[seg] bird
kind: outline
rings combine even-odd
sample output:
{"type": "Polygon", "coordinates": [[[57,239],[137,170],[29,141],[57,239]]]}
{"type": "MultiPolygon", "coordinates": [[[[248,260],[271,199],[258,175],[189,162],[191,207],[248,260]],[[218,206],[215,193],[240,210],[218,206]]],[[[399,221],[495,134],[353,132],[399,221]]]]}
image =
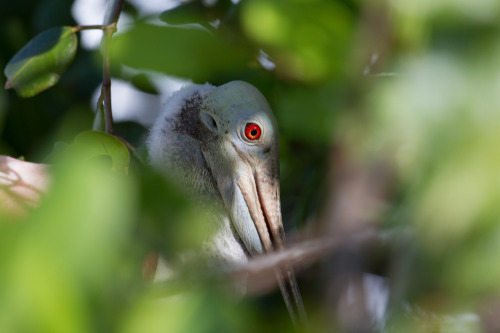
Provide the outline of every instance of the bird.
{"type": "MultiPolygon", "coordinates": [[[[266,99],[256,87],[244,81],[233,81],[219,86],[214,86],[208,83],[185,86],[171,96],[165,103],[161,112],[151,128],[147,144],[149,163],[156,169],[168,176],[177,178],[201,204],[210,208],[216,231],[204,244],[204,248],[214,260],[225,264],[244,263],[253,257],[285,249],[285,234],[281,216],[280,197],[279,134],[277,121],[266,99]]],[[[292,267],[276,268],[275,275],[287,309],[294,324],[307,322],[307,318],[300,293],[292,267]]]]}

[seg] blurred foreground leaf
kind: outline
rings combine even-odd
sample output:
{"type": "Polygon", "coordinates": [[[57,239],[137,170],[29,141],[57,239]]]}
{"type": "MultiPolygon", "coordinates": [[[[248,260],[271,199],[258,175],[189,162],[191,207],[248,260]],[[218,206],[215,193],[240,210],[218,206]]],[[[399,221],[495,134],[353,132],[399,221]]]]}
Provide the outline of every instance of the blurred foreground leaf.
{"type": "Polygon", "coordinates": [[[79,134],[75,139],[70,148],[82,154],[85,159],[93,159],[99,157],[109,157],[111,160],[111,168],[115,171],[122,171],[126,170],[130,162],[130,154],[124,143],[113,136],[103,132],[93,131],[86,131],[79,134]]]}
{"type": "Polygon", "coordinates": [[[216,286],[203,286],[206,288],[191,288],[191,291],[181,296],[167,298],[160,300],[152,298],[150,294],[135,303],[131,313],[124,317],[122,332],[127,333],[145,332],[156,333],[168,332],[173,333],[187,332],[192,333],[215,332],[273,332],[277,331],[269,322],[265,328],[257,329],[259,321],[249,307],[244,304],[236,305],[234,300],[221,293],[216,286]]]}
{"type": "Polygon", "coordinates": [[[144,24],[137,24],[134,28],[120,35],[116,36],[113,42],[111,55],[113,60],[135,68],[156,70],[171,75],[190,78],[198,82],[204,82],[217,75],[232,75],[236,72],[244,70],[251,58],[244,48],[237,44],[230,44],[225,40],[214,35],[204,28],[200,26],[191,25],[187,26],[159,26],[144,24]]]}
{"type": "Polygon", "coordinates": [[[7,65],[4,72],[8,80],[6,86],[8,88],[12,86],[21,97],[31,97],[51,87],[58,82],[59,78],[73,60],[77,49],[77,37],[72,27],[56,27],[43,32],[35,37],[12,58],[7,65]]]}
{"type": "Polygon", "coordinates": [[[466,53],[457,53],[453,44],[447,49],[441,44],[438,50],[431,49],[420,55],[403,55],[392,65],[391,71],[399,75],[378,78],[367,102],[367,112],[362,115],[371,119],[364,124],[361,118],[357,118],[357,132],[350,133],[351,151],[364,151],[365,158],[370,161],[384,159],[393,167],[400,187],[399,199],[393,203],[394,221],[401,225],[410,225],[415,234],[415,249],[406,248],[407,258],[398,253],[400,265],[393,280],[400,290],[399,301],[405,305],[393,319],[394,332],[417,332],[421,327],[434,325],[439,332],[498,332],[498,327],[486,329],[483,314],[499,310],[490,307],[489,303],[500,295],[500,271],[494,263],[498,258],[500,228],[498,224],[500,192],[498,183],[500,166],[498,147],[500,140],[500,117],[498,111],[500,103],[496,90],[499,74],[500,48],[494,43],[481,42],[481,47],[472,48],[466,53]],[[442,330],[434,324],[436,318],[444,318],[439,325],[452,324],[462,330],[442,330]],[[468,323],[462,323],[459,318],[466,318],[468,323]],[[406,328],[399,327],[401,319],[406,328]],[[427,315],[419,319],[419,312],[427,315]],[[408,312],[411,307],[418,310],[408,312]]]}
{"type": "Polygon", "coordinates": [[[346,51],[352,35],[352,25],[351,14],[347,11],[342,2],[317,0],[310,1],[266,0],[256,0],[242,3],[241,24],[248,37],[264,47],[276,64],[276,71],[285,78],[308,82],[323,81],[338,76],[346,67],[346,51]]]}
{"type": "Polygon", "coordinates": [[[183,252],[199,249],[204,240],[209,239],[214,231],[213,222],[205,207],[202,207],[190,198],[179,186],[175,181],[151,170],[144,170],[142,176],[140,195],[142,211],[140,235],[145,238],[145,243],[154,249],[161,252],[164,257],[168,259],[183,252]]]}
{"type": "Polygon", "coordinates": [[[24,223],[0,225],[0,299],[0,332],[73,332],[108,331],[126,302],[134,276],[130,263],[133,257],[125,247],[136,211],[134,184],[131,178],[113,172],[94,161],[80,162],[67,157],[54,168],[54,179],[51,191],[40,207],[24,223]]]}

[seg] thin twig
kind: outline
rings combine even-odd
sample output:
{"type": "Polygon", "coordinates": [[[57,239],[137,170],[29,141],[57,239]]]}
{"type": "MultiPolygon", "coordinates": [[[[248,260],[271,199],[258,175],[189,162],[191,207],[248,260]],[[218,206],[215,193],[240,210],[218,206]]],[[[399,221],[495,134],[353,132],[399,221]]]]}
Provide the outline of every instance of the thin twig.
{"type": "Polygon", "coordinates": [[[84,30],[105,30],[110,27],[106,25],[80,25],[78,26],[74,26],[73,28],[73,32],[78,32],[84,30]]]}
{"type": "Polygon", "coordinates": [[[73,27],[73,31],[76,32],[84,30],[103,30],[102,48],[103,52],[103,82],[100,96],[98,100],[96,114],[99,114],[101,105],[104,107],[105,129],[106,133],[113,134],[113,122],[111,100],[111,82],[110,49],[110,45],[112,36],[116,31],[116,27],[118,18],[123,4],[123,0],[118,0],[113,3],[115,12],[110,16],[113,20],[109,23],[104,25],[86,25],[73,27]],[[116,5],[117,1],[121,6],[116,5]]]}
{"type": "Polygon", "coordinates": [[[114,30],[110,29],[106,29],[104,32],[103,41],[103,79],[102,90],[104,107],[105,117],[105,131],[109,134],[113,134],[113,122],[111,100],[111,79],[110,56],[110,48],[111,40],[114,30]]]}
{"type": "Polygon", "coordinates": [[[106,14],[106,16],[104,22],[105,25],[109,25],[117,22],[122,10],[124,4],[124,0],[111,0],[111,8],[110,6],[106,14]]]}
{"type": "MultiPolygon", "coordinates": [[[[103,103],[105,116],[105,131],[109,134],[113,134],[113,122],[111,100],[111,77],[110,54],[110,49],[112,36],[116,31],[116,27],[118,19],[124,4],[124,0],[116,0],[111,3],[111,6],[107,13],[104,24],[105,27],[102,41],[103,59],[103,81],[100,100],[99,101],[103,103]]],[[[98,109],[99,107],[101,104],[98,104],[98,109]]]]}
{"type": "Polygon", "coordinates": [[[123,6],[124,0],[116,0],[111,3],[111,7],[106,16],[104,25],[94,25],[76,26],[72,28],[74,32],[85,30],[99,29],[104,31],[102,42],[103,58],[103,82],[99,99],[97,105],[97,113],[100,113],[101,104],[104,110],[105,128],[106,133],[113,134],[113,123],[111,99],[111,77],[110,54],[110,47],[112,36],[116,31],[117,22],[123,6]]]}

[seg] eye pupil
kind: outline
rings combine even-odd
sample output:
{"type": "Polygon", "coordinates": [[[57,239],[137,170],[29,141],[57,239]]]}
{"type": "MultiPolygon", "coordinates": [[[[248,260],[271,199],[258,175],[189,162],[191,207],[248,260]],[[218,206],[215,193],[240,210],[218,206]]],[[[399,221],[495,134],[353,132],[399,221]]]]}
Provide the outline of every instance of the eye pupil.
{"type": "Polygon", "coordinates": [[[250,123],[246,125],[245,130],[245,135],[247,139],[252,140],[257,140],[260,138],[261,134],[261,129],[257,124],[253,123],[250,123]]]}

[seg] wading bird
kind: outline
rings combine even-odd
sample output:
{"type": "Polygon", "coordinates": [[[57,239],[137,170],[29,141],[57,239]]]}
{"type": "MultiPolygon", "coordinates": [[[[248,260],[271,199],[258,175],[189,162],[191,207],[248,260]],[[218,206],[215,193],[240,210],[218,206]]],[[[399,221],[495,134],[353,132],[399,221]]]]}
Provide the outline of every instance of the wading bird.
{"type": "MultiPolygon", "coordinates": [[[[162,112],[152,128],[148,142],[150,163],[159,170],[177,178],[204,204],[213,208],[217,230],[212,238],[206,241],[205,247],[214,259],[227,264],[246,262],[249,257],[281,250],[285,245],[285,237],[282,222],[280,202],[279,159],[279,135],[276,120],[264,96],[253,85],[240,81],[234,81],[218,87],[207,84],[187,86],[176,93],[167,101],[162,112]]],[[[276,277],[292,321],[297,322],[296,313],[301,321],[305,321],[305,313],[293,271],[290,267],[285,269],[276,268],[276,277]]]]}

